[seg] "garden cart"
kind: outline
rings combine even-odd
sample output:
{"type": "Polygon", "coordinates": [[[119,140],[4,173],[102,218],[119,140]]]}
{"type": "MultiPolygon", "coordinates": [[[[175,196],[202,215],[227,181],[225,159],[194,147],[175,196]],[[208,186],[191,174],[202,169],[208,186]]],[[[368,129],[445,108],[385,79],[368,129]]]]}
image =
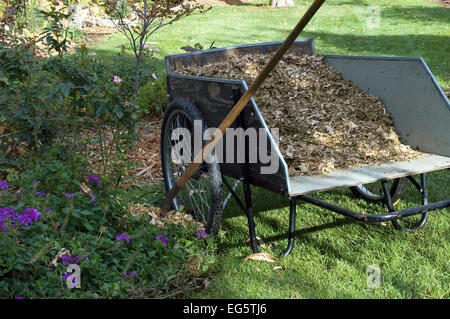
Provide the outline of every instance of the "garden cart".
{"type": "MultiPolygon", "coordinates": [[[[424,155],[414,159],[367,166],[342,169],[326,174],[299,176],[290,176],[288,167],[255,101],[251,99],[230,127],[263,129],[266,133],[267,147],[275,150],[279,163],[277,172],[261,175],[261,169],[266,163],[248,161],[248,149],[244,150],[246,160],[242,163],[220,163],[213,161],[202,163],[184,188],[173,200],[171,209],[188,211],[205,223],[207,232],[215,235],[221,223],[223,210],[230,198],[234,198],[247,215],[251,245],[254,252],[258,252],[250,185],[254,185],[290,198],[290,210],[287,255],[292,249],[294,241],[296,206],[298,201],[312,204],[362,222],[370,223],[391,221],[397,230],[413,230],[424,226],[429,212],[450,207],[450,198],[433,203],[428,202],[427,172],[450,169],[450,103],[422,58],[350,56],[324,54],[323,60],[341,73],[345,80],[350,80],[359,88],[380,98],[391,115],[395,129],[403,143],[421,151],[424,155]],[[314,198],[311,194],[339,188],[351,188],[354,195],[370,202],[378,202],[387,206],[388,212],[384,214],[363,214],[314,198]],[[408,180],[419,191],[423,205],[398,211],[394,209],[394,204],[400,197],[408,180]],[[236,191],[240,181],[244,189],[244,200],[240,199],[236,191]],[[420,175],[420,181],[415,180],[414,175],[420,175]],[[224,189],[229,193],[224,196],[224,189]]],[[[223,60],[231,56],[239,57],[250,54],[274,54],[283,42],[272,42],[221,48],[176,55],[166,57],[167,83],[170,103],[164,117],[161,135],[161,160],[166,190],[170,191],[175,185],[177,177],[181,176],[189,163],[173,159],[173,149],[179,142],[172,133],[178,128],[184,128],[193,133],[196,120],[202,120],[201,130],[218,127],[248,88],[246,81],[203,77],[181,74],[179,70],[187,66],[201,66],[223,60]]],[[[295,41],[289,50],[290,55],[315,55],[314,39],[303,39],[295,41]]]]}

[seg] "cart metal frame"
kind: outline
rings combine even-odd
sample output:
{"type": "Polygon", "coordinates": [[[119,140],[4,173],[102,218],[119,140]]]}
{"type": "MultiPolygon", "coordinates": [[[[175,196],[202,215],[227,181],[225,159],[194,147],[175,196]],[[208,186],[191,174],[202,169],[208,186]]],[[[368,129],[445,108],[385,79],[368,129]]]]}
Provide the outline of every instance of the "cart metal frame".
{"type": "MultiPolygon", "coordinates": [[[[259,174],[262,163],[251,164],[248,160],[248,150],[245,151],[246,159],[244,164],[220,164],[222,175],[242,180],[244,191],[244,203],[227,180],[223,179],[224,185],[247,216],[252,250],[258,252],[253,208],[250,189],[252,184],[286,196],[290,199],[290,210],[288,236],[288,245],[285,251],[285,256],[291,252],[294,244],[296,205],[299,201],[309,203],[359,221],[368,223],[392,221],[396,229],[403,229],[395,222],[401,218],[422,214],[418,229],[424,224],[430,212],[450,206],[450,199],[428,204],[428,187],[425,173],[450,168],[450,103],[425,62],[422,58],[345,56],[341,55],[324,55],[325,62],[339,70],[346,80],[351,80],[360,88],[371,94],[379,96],[392,116],[395,128],[403,143],[431,154],[414,160],[360,168],[352,168],[321,175],[289,177],[288,167],[271,134],[254,100],[250,101],[231,127],[251,127],[266,129],[269,146],[273,145],[279,159],[279,169],[277,173],[266,176],[259,174]],[[374,182],[381,182],[388,213],[382,214],[362,214],[312,197],[307,194],[333,189],[354,186],[374,182]],[[394,208],[387,180],[406,176],[422,196],[422,205],[398,211],[394,208]],[[420,174],[421,180],[420,184],[411,176],[420,174]]],[[[244,81],[191,76],[177,73],[178,68],[189,65],[203,65],[217,61],[231,55],[239,56],[251,53],[273,53],[283,42],[269,42],[260,44],[244,45],[189,53],[166,57],[167,83],[169,95],[169,100],[184,99],[197,106],[204,117],[208,127],[217,127],[248,87],[244,81]]],[[[289,52],[300,55],[315,55],[314,39],[302,39],[295,42],[289,52]]]]}

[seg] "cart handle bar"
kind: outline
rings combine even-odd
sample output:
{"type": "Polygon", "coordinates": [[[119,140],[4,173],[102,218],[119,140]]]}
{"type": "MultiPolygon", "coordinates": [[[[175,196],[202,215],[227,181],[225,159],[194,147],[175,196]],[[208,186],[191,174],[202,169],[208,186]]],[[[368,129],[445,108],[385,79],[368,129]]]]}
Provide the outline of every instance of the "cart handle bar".
{"type": "Polygon", "coordinates": [[[282,57],[310,21],[326,0],[315,0],[308,10],[288,36],[264,68],[253,82],[247,91],[243,95],[215,131],[211,138],[205,145],[201,151],[196,154],[194,160],[176,182],[167,195],[163,206],[161,210],[161,216],[166,216],[170,208],[173,199],[185,185],[190,178],[195,172],[203,161],[209,155],[225,133],[226,129],[230,127],[240,113],[282,57]]]}

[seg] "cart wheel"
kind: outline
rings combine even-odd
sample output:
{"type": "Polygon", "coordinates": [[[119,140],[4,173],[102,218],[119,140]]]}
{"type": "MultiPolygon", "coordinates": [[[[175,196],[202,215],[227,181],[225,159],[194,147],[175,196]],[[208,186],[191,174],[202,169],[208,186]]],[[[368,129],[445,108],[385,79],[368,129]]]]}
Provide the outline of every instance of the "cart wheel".
{"type": "MultiPolygon", "coordinates": [[[[189,102],[181,100],[175,100],[169,104],[168,108],[164,116],[161,134],[161,161],[165,186],[167,193],[175,184],[176,178],[179,178],[192,161],[195,155],[194,152],[194,120],[202,120],[202,135],[206,128],[206,125],[199,110],[189,102]],[[184,136],[179,134],[180,131],[173,133],[177,128],[186,129],[190,132],[191,140],[183,140],[184,136]]],[[[177,196],[173,199],[172,209],[178,210],[182,209],[191,214],[198,221],[205,224],[205,229],[208,234],[216,235],[221,224],[223,208],[222,189],[222,181],[220,167],[215,158],[211,164],[203,163],[197,171],[186,184],[177,196]]]]}
{"type": "MultiPolygon", "coordinates": [[[[384,196],[383,191],[381,183],[375,183],[365,184],[363,185],[361,184],[354,187],[350,187],[350,189],[355,196],[363,199],[369,202],[374,203],[384,203],[384,196]]],[[[388,183],[389,183],[392,200],[394,204],[398,202],[401,196],[405,190],[407,183],[407,178],[399,178],[397,179],[389,180],[388,183]]]]}

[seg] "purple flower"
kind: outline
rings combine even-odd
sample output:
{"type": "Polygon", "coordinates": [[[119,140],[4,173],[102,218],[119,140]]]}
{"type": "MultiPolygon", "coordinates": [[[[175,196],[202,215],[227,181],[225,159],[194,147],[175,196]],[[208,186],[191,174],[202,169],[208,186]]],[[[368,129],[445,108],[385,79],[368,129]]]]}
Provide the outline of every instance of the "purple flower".
{"type": "Polygon", "coordinates": [[[48,208],[43,211],[45,212],[50,212],[53,210],[50,208],[48,208]]]}
{"type": "MultiPolygon", "coordinates": [[[[61,277],[64,279],[65,279],[71,276],[73,273],[68,272],[66,273],[61,277]]],[[[71,281],[75,284],[76,282],[76,277],[74,276],[71,281]]]]}
{"type": "Polygon", "coordinates": [[[0,208],[0,233],[2,233],[3,232],[6,236],[6,232],[8,228],[6,224],[7,224],[8,221],[12,224],[14,225],[18,219],[18,214],[16,210],[11,208],[6,207],[4,208],[0,208]]]}
{"type": "Polygon", "coordinates": [[[92,55],[95,56],[98,54],[94,51],[93,53],[92,51],[92,55]]]}
{"type": "Polygon", "coordinates": [[[88,177],[88,181],[89,183],[98,185],[100,183],[101,179],[97,175],[93,174],[88,177]]]}
{"type": "Polygon", "coordinates": [[[70,198],[74,197],[76,194],[74,193],[65,193],[64,196],[70,198]]]}
{"type": "Polygon", "coordinates": [[[68,272],[66,273],[61,277],[64,279],[68,278],[71,274],[72,276],[72,273],[68,272]]]}
{"type": "Polygon", "coordinates": [[[27,227],[31,225],[33,222],[37,222],[41,213],[34,208],[30,208],[26,209],[20,214],[14,209],[5,207],[6,208],[0,208],[0,232],[4,232],[6,234],[8,228],[7,224],[14,226],[19,225],[23,225],[27,227]]]}
{"type": "Polygon", "coordinates": [[[118,75],[114,75],[113,81],[116,83],[120,83],[122,81],[120,77],[118,75]]]}
{"type": "Polygon", "coordinates": [[[70,255],[65,255],[60,258],[60,259],[62,263],[66,266],[70,265],[68,264],[73,264],[72,256],[70,255]]]}
{"type": "Polygon", "coordinates": [[[127,272],[125,272],[121,275],[123,276],[121,277],[127,278],[138,277],[138,274],[134,271],[128,274],[127,272]]]}
{"type": "Polygon", "coordinates": [[[8,189],[9,187],[9,186],[8,182],[4,181],[0,181],[0,189],[8,189]]]}
{"type": "Polygon", "coordinates": [[[91,202],[95,202],[97,199],[94,197],[93,196],[90,200],[91,202]]]}
{"type": "Polygon", "coordinates": [[[27,208],[29,209],[25,209],[24,211],[18,218],[18,219],[22,225],[23,223],[25,226],[29,226],[33,221],[37,222],[39,217],[41,214],[40,212],[33,208],[27,208]]]}
{"type": "Polygon", "coordinates": [[[204,238],[206,237],[206,233],[204,229],[200,229],[200,230],[196,232],[196,236],[199,237],[200,235],[203,239],[204,238]]]}
{"type": "Polygon", "coordinates": [[[70,264],[74,264],[78,265],[80,263],[89,259],[88,256],[80,255],[74,257],[70,255],[65,255],[60,258],[60,259],[62,263],[66,266],[67,266],[70,264]]]}
{"type": "Polygon", "coordinates": [[[160,234],[156,236],[156,239],[159,239],[161,242],[162,244],[163,242],[164,246],[166,245],[168,240],[166,235],[160,234]]]}
{"type": "Polygon", "coordinates": [[[125,234],[119,234],[116,238],[117,241],[124,240],[128,241],[127,242],[127,244],[130,240],[130,238],[125,234]]]}
{"type": "Polygon", "coordinates": [[[37,192],[36,193],[36,194],[41,196],[45,196],[47,194],[43,191],[39,191],[37,192]]]}
{"type": "Polygon", "coordinates": [[[158,79],[155,73],[152,73],[152,77],[156,80],[158,79]]]}

